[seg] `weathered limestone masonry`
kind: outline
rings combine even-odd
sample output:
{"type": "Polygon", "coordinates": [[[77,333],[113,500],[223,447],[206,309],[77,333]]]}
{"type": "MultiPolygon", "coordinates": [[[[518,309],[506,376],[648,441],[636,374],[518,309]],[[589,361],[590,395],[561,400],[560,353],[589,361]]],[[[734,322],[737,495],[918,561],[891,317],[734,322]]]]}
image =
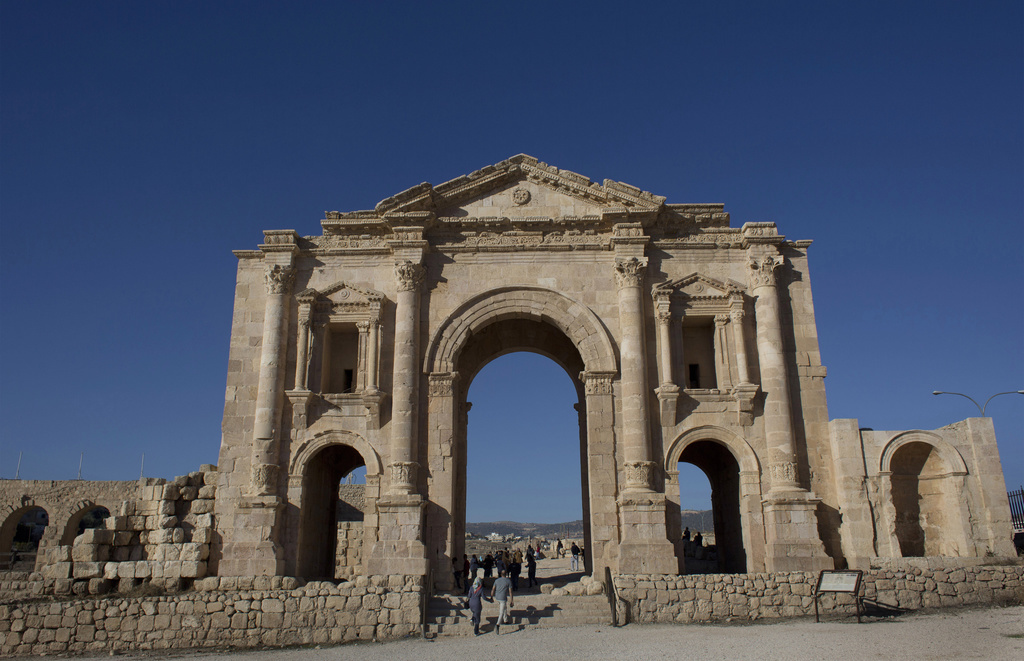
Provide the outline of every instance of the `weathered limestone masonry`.
{"type": "MultiPolygon", "coordinates": [[[[757,573],[758,574],[668,576],[650,575],[620,576],[615,579],[619,608],[620,622],[659,623],[678,623],[805,616],[814,613],[813,596],[818,574],[806,572],[757,573]]],[[[911,610],[984,604],[1008,604],[1024,602],[1024,568],[1017,566],[981,566],[930,568],[925,566],[900,569],[876,569],[865,572],[861,595],[882,605],[911,610]]],[[[822,613],[851,616],[855,613],[852,595],[827,593],[819,599],[822,613]]]]}
{"type": "Polygon", "coordinates": [[[719,617],[725,606],[758,617],[805,608],[809,575],[828,567],[870,569],[874,591],[895,590],[900,604],[952,603],[944,597],[999,600],[1019,587],[1020,567],[940,569],[1016,562],[1005,488],[991,419],[974,417],[937,430],[879,431],[859,428],[858,420],[829,420],[808,266],[809,240],[788,240],[771,221],[732,226],[722,204],[669,204],[665,198],[610,179],[601,183],[520,155],[436,186],[421,183],[362,211],[325,213],[318,236],[271,229],[256,250],[239,250],[219,464],[173,480],[106,483],[0,481],[0,569],[7,566],[19,521],[45,511],[49,518],[32,571],[0,577],[10,596],[27,594],[87,595],[146,587],[172,591],[216,584],[217,590],[146,599],[114,598],[101,606],[9,605],[9,650],[56,651],[68,645],[215,644],[241,639],[243,626],[263,627],[276,642],[311,640],[313,622],[333,628],[330,639],[407,633],[414,599],[430,575],[435,589],[451,587],[451,560],[464,554],[469,416],[468,392],[477,372],[502,354],[529,350],[549,357],[566,370],[578,393],[579,438],[551,440],[579,445],[586,568],[596,580],[610,570],[642,619],[668,605],[666,619],[719,617]],[[680,526],[679,463],[699,466],[710,480],[719,576],[687,576],[680,526]],[[356,516],[339,516],[349,496],[339,485],[360,466],[366,468],[356,516]],[[82,517],[99,505],[111,512],[104,528],[77,533],[82,517]],[[333,599],[322,621],[307,612],[313,599],[333,599]],[[273,592],[287,584],[316,594],[273,592]],[[333,589],[319,581],[352,579],[333,589]]]}
{"type": "Polygon", "coordinates": [[[89,600],[0,604],[0,655],[22,655],[222,647],[248,647],[337,643],[358,639],[365,640],[404,637],[419,630],[422,584],[421,579],[361,579],[354,584],[311,583],[299,588],[295,580],[278,577],[259,579],[220,579],[213,577],[198,581],[194,591],[162,597],[117,597],[89,600]]]}
{"type": "Polygon", "coordinates": [[[368,575],[434,575],[439,586],[448,587],[451,560],[464,552],[468,391],[477,372],[496,356],[519,350],[542,352],[565,368],[579,392],[581,475],[587,566],[595,575],[686,572],[679,531],[678,462],[697,464],[712,481],[716,538],[723,572],[804,571],[866,565],[872,557],[1013,556],[1001,471],[989,420],[974,419],[934,432],[860,432],[855,421],[829,421],[807,261],[810,241],[789,241],[768,221],[732,228],[721,204],[677,204],[617,181],[599,183],[521,155],[440,185],[421,184],[380,202],[372,211],[327,212],[320,235],[303,237],[291,230],[267,231],[260,249],[235,252],[239,260],[216,510],[221,543],[212,552],[210,566],[220,576],[285,575],[314,579],[331,575],[337,565],[337,535],[318,532],[330,522],[337,482],[358,465],[367,467],[362,563],[368,575]]]}

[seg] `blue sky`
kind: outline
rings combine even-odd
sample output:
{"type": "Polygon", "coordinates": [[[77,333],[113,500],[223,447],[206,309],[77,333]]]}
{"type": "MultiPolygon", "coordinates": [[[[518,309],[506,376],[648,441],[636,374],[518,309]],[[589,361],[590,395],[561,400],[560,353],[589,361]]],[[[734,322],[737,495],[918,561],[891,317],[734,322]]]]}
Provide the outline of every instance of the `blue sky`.
{"type": "MultiPolygon", "coordinates": [[[[874,429],[936,428],[975,413],[970,401],[929,393],[948,389],[979,397],[1024,387],[1022,276],[1024,216],[1024,4],[1014,2],[514,3],[7,2],[0,3],[0,477],[13,477],[22,451],[22,478],[73,479],[84,450],[83,479],[133,479],[145,452],[148,475],[173,476],[217,460],[236,262],[230,250],[255,248],[267,228],[319,234],[323,209],[360,210],[421,181],[439,183],[521,152],[596,179],[619,179],[679,202],[723,202],[735,223],[774,220],[790,239],[815,239],[810,261],[831,417],[855,417],[874,429]]],[[[579,517],[578,455],[571,405],[568,381],[513,357],[489,365],[473,385],[471,435],[486,440],[470,447],[470,520],[518,518],[556,521],[579,517]],[[522,421],[482,413],[507,396],[508,373],[553,387],[522,421]],[[523,466],[513,494],[493,478],[516,453],[564,469],[552,474],[523,466]]],[[[1024,484],[1024,396],[999,397],[991,403],[1008,485],[1024,484]]]]}

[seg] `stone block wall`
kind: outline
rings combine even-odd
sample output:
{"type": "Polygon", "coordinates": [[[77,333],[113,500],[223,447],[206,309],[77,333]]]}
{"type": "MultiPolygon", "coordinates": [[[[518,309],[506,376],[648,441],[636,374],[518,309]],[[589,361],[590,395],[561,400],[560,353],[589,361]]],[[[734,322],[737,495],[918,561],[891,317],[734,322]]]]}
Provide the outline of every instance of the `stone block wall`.
{"type": "Polygon", "coordinates": [[[403,637],[419,631],[422,579],[414,577],[377,577],[339,585],[315,581],[300,587],[295,579],[279,577],[245,578],[210,578],[196,581],[196,590],[165,596],[141,597],[114,596],[95,600],[46,601],[0,604],[0,655],[44,655],[170,649],[186,649],[230,646],[238,648],[330,643],[403,637]]]}
{"type": "Polygon", "coordinates": [[[339,520],[338,524],[335,578],[342,579],[350,579],[355,576],[362,573],[363,525],[363,521],[348,522],[339,520]]]}
{"type": "MultiPolygon", "coordinates": [[[[684,576],[642,575],[620,575],[613,579],[620,602],[620,621],[647,623],[681,623],[813,615],[817,574],[806,572],[690,575],[684,576]]],[[[861,593],[865,598],[890,606],[911,610],[924,608],[1024,602],[1024,567],[1002,565],[938,569],[923,567],[910,567],[903,569],[873,569],[864,573],[861,593]]],[[[855,614],[852,595],[826,593],[819,601],[823,614],[837,607],[851,615],[855,614]]]]}
{"type": "Polygon", "coordinates": [[[163,479],[146,479],[137,500],[125,500],[117,513],[105,519],[103,528],[87,529],[70,544],[52,546],[42,551],[44,557],[37,565],[44,592],[56,594],[103,594],[114,589],[127,592],[144,583],[174,590],[187,586],[192,580],[205,577],[214,531],[213,507],[216,495],[216,467],[205,464],[201,470],[168,481],[163,479]]]}

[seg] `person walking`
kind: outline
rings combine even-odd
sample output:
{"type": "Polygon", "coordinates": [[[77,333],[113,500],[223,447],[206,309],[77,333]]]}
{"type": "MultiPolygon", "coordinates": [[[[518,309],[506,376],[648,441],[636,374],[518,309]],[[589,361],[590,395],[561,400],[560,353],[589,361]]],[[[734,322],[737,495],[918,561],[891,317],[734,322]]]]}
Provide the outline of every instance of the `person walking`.
{"type": "Polygon", "coordinates": [[[513,604],[513,588],[512,581],[506,576],[504,571],[499,571],[498,577],[494,582],[491,592],[491,598],[498,602],[499,610],[495,630],[496,635],[500,635],[500,625],[508,623],[509,617],[509,611],[513,604]]]}
{"type": "Polygon", "coordinates": [[[461,592],[462,588],[462,583],[461,578],[463,569],[457,557],[452,557],[452,570],[455,586],[455,588],[461,592]]]}
{"type": "Polygon", "coordinates": [[[491,553],[488,553],[485,557],[483,561],[483,577],[486,579],[492,577],[492,572],[494,565],[494,559],[491,553]]]}
{"type": "Polygon", "coordinates": [[[529,553],[527,556],[528,582],[528,588],[538,584],[536,578],[537,564],[536,559],[533,553],[529,553]]]}
{"type": "Polygon", "coordinates": [[[471,620],[474,625],[474,634],[479,636],[482,614],[483,600],[485,596],[482,578],[475,578],[469,592],[467,603],[472,615],[471,620]]]}
{"type": "Polygon", "coordinates": [[[477,573],[480,567],[480,563],[476,554],[473,554],[470,563],[470,576],[474,581],[477,577],[477,573]]]}
{"type": "Polygon", "coordinates": [[[579,561],[580,549],[574,541],[571,547],[571,571],[579,571],[579,561]]]}

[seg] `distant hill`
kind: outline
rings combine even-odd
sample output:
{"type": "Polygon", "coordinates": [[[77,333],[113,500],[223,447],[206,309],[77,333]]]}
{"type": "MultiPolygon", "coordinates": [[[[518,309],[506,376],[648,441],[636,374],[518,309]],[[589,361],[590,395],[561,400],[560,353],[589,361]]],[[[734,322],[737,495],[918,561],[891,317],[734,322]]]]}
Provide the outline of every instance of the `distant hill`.
{"type": "MultiPolygon", "coordinates": [[[[548,524],[544,523],[523,523],[511,521],[506,521],[471,523],[466,523],[466,531],[476,536],[486,536],[492,533],[496,533],[500,535],[513,535],[523,537],[537,537],[551,539],[560,538],[583,538],[583,520],[577,520],[570,522],[548,524]]],[[[689,527],[694,532],[698,530],[709,532],[713,531],[713,519],[711,510],[698,511],[694,510],[682,510],[681,515],[681,528],[689,527]]]]}
{"type": "Polygon", "coordinates": [[[560,523],[524,523],[509,521],[466,523],[466,531],[477,536],[486,536],[492,533],[496,533],[500,535],[514,535],[524,537],[559,538],[557,537],[579,538],[583,536],[583,524],[582,520],[560,523]]]}

